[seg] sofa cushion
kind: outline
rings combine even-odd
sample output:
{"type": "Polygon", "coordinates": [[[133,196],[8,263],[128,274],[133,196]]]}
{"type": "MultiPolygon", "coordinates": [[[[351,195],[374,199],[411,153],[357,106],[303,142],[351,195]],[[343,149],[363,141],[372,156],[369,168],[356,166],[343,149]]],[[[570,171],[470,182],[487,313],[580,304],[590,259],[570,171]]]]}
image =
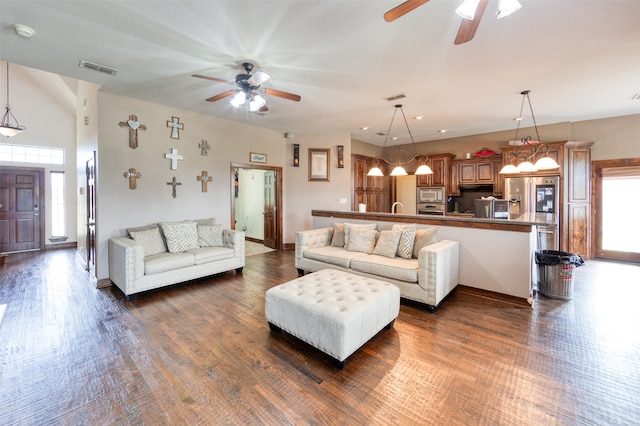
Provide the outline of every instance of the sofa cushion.
{"type": "Polygon", "coordinates": [[[394,230],[402,230],[402,235],[399,242],[398,247],[397,255],[405,259],[411,259],[412,256],[416,230],[416,224],[394,224],[392,228],[394,230]]]}
{"type": "Polygon", "coordinates": [[[183,221],[181,222],[161,222],[160,225],[163,231],[167,244],[168,249],[170,253],[175,253],[182,252],[200,247],[198,240],[197,226],[195,221],[183,221]]]}
{"type": "Polygon", "coordinates": [[[357,271],[406,282],[418,283],[418,259],[407,259],[396,257],[392,259],[382,256],[373,254],[356,258],[351,261],[350,267],[353,271],[357,271]]]}
{"type": "Polygon", "coordinates": [[[209,218],[198,219],[194,221],[198,224],[196,225],[207,225],[205,226],[211,225],[215,225],[216,223],[216,219],[213,217],[209,218]]]}
{"type": "Polygon", "coordinates": [[[144,256],[149,256],[161,253],[168,251],[160,232],[159,226],[153,226],[143,230],[130,230],[129,234],[131,238],[142,245],[144,256]]]}
{"type": "Polygon", "coordinates": [[[398,245],[403,231],[385,230],[380,232],[380,235],[373,251],[373,254],[379,255],[391,258],[394,258],[398,249],[398,245]]]}
{"type": "Polygon", "coordinates": [[[166,252],[146,257],[144,261],[144,271],[145,275],[151,275],[186,267],[195,265],[195,256],[191,253],[186,252],[178,253],[168,253],[166,252]]]}
{"type": "Polygon", "coordinates": [[[202,264],[226,259],[234,257],[234,251],[232,248],[222,247],[201,247],[196,249],[191,250],[187,251],[195,256],[195,264],[202,264]]]}
{"type": "Polygon", "coordinates": [[[334,225],[333,233],[331,243],[332,246],[340,247],[344,247],[345,243],[344,232],[344,223],[337,223],[337,221],[334,225]]]}
{"type": "Polygon", "coordinates": [[[302,257],[338,266],[345,268],[349,268],[350,263],[352,259],[363,256],[367,256],[367,254],[359,252],[349,252],[343,248],[331,246],[325,246],[321,247],[318,247],[305,250],[302,257]]]}
{"type": "Polygon", "coordinates": [[[432,244],[438,241],[438,228],[429,228],[427,229],[417,229],[414,244],[412,257],[417,259],[419,251],[424,247],[428,245],[432,244]]]}
{"type": "Polygon", "coordinates": [[[370,254],[373,252],[376,242],[377,231],[373,229],[362,229],[360,230],[352,231],[350,235],[349,241],[345,247],[347,251],[363,252],[364,253],[370,254]]]}
{"type": "Polygon", "coordinates": [[[200,247],[223,247],[222,228],[221,223],[216,225],[197,225],[198,240],[200,247]]]}
{"type": "Polygon", "coordinates": [[[375,223],[371,224],[358,224],[344,223],[344,247],[347,247],[349,242],[350,236],[352,231],[363,230],[372,230],[370,229],[376,230],[377,226],[375,223]]]}

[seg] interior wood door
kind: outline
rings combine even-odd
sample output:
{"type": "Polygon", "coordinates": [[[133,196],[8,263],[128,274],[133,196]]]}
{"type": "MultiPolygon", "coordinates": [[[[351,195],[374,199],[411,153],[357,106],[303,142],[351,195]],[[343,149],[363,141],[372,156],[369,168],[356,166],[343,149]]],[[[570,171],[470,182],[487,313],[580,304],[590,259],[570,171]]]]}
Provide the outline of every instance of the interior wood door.
{"type": "Polygon", "coordinates": [[[18,168],[2,166],[0,170],[0,252],[15,252],[41,249],[44,239],[44,222],[42,218],[44,214],[44,169],[32,168],[18,168]]]}
{"type": "Polygon", "coordinates": [[[264,172],[264,245],[270,248],[277,249],[277,239],[276,202],[276,186],[275,171],[269,170],[264,172]]]}
{"type": "Polygon", "coordinates": [[[86,162],[85,176],[86,180],[86,242],[86,270],[90,271],[95,270],[96,245],[95,230],[96,221],[95,218],[96,211],[95,194],[95,152],[94,156],[86,162]]]}

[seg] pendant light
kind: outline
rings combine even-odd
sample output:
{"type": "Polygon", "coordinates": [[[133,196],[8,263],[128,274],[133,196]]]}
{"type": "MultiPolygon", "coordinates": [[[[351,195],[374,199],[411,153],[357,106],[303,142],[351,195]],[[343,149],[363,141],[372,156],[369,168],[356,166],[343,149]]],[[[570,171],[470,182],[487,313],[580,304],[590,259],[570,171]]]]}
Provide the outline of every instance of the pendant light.
{"type": "Polygon", "coordinates": [[[537,140],[533,141],[530,135],[521,139],[521,143],[517,150],[509,155],[509,163],[500,170],[499,174],[532,173],[541,170],[549,170],[556,169],[560,167],[557,162],[548,156],[550,146],[540,141],[539,134],[529,95],[530,90],[526,90],[521,92],[523,96],[521,105],[520,114],[516,119],[518,123],[516,130],[515,140],[517,140],[525,100],[527,99],[536,134],[537,140]],[[544,150],[544,156],[538,160],[534,164],[531,162],[541,150],[544,150]]]}
{"type": "Polygon", "coordinates": [[[7,100],[4,114],[1,121],[0,126],[0,134],[1,134],[7,137],[11,137],[25,130],[25,127],[20,125],[14,115],[12,114],[9,99],[9,64],[7,61],[6,65],[7,71],[7,81],[6,88],[7,100]],[[15,123],[15,125],[11,123],[12,118],[15,123]]]}
{"type": "MultiPolygon", "coordinates": [[[[397,164],[390,174],[390,176],[405,176],[408,174],[402,165],[409,163],[416,159],[418,157],[417,148],[411,132],[401,104],[396,104],[395,109],[390,122],[383,146],[383,150],[388,140],[392,125],[396,114],[399,109],[401,112],[414,149],[414,155],[402,149],[396,147],[397,150],[400,150],[410,157],[407,161],[395,161],[391,158],[387,159],[383,157],[381,159],[389,164],[397,164]]],[[[378,159],[376,158],[373,163],[373,167],[368,171],[367,176],[385,176],[380,168],[378,159]]],[[[420,164],[416,171],[413,173],[416,175],[422,175],[433,174],[433,172],[427,164],[420,164]]],[[[426,162],[426,155],[423,155],[424,159],[426,162]]]]}

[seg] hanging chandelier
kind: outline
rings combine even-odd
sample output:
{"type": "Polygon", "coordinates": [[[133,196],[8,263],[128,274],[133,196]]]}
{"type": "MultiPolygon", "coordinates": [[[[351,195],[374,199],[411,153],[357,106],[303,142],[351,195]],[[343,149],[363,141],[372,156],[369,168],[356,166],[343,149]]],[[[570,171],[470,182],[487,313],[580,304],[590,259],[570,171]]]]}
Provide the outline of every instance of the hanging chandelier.
{"type": "Polygon", "coordinates": [[[2,118],[0,125],[0,134],[1,134],[7,137],[11,137],[25,130],[25,127],[20,125],[14,115],[12,114],[9,99],[9,64],[7,61],[6,65],[7,71],[7,79],[6,90],[7,100],[4,114],[2,118]],[[15,123],[15,125],[11,123],[12,118],[15,123]]]}
{"type": "Polygon", "coordinates": [[[525,99],[527,99],[536,134],[537,140],[533,141],[531,136],[527,136],[521,139],[519,147],[514,152],[510,153],[508,164],[503,167],[499,172],[501,174],[511,174],[536,172],[540,170],[549,170],[556,169],[560,167],[557,162],[548,156],[549,150],[549,146],[541,141],[538,130],[529,95],[530,90],[520,92],[523,97],[519,116],[516,119],[518,123],[516,130],[515,140],[517,141],[520,124],[522,120],[522,115],[525,99]],[[543,150],[543,157],[537,160],[534,165],[531,161],[543,150]]]}
{"type": "MultiPolygon", "coordinates": [[[[395,116],[398,110],[401,112],[415,153],[410,153],[402,148],[396,147],[394,151],[400,151],[404,157],[397,160],[394,160],[392,155],[388,158],[382,157],[374,159],[374,164],[367,174],[367,176],[385,176],[379,166],[379,158],[389,164],[397,164],[390,174],[390,176],[405,176],[408,174],[402,165],[407,164],[413,161],[419,156],[416,145],[411,132],[401,104],[396,104],[383,145],[383,150],[386,145],[389,138],[389,134],[394,121],[395,116]]],[[[425,164],[420,164],[414,174],[417,175],[422,175],[433,174],[433,172],[429,166],[425,164]]],[[[421,160],[426,161],[426,155],[421,155],[421,160]]]]}

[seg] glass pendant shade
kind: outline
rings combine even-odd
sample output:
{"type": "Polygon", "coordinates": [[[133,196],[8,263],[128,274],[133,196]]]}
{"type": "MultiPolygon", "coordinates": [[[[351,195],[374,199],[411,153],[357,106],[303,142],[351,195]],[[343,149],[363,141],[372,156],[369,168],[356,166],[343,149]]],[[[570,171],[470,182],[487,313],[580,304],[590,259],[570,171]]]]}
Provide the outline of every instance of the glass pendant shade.
{"type": "Polygon", "coordinates": [[[246,93],[242,91],[240,91],[234,96],[230,102],[235,108],[238,108],[239,106],[244,104],[246,100],[246,93]]]}
{"type": "Polygon", "coordinates": [[[406,170],[401,166],[396,166],[390,174],[390,176],[406,176],[407,174],[406,170]]]}
{"type": "Polygon", "coordinates": [[[538,171],[536,167],[530,162],[529,161],[525,161],[521,163],[516,167],[518,171],[518,172],[522,173],[523,172],[534,172],[538,171]]]}
{"type": "Polygon", "coordinates": [[[473,20],[479,1],[480,0],[465,0],[455,11],[456,14],[465,19],[469,20],[473,20]]]}
{"type": "Polygon", "coordinates": [[[6,66],[6,96],[7,98],[6,103],[5,112],[0,123],[0,134],[7,137],[12,137],[25,130],[25,127],[20,125],[17,120],[14,116],[11,111],[9,99],[9,64],[7,61],[6,66]],[[12,125],[12,119],[16,123],[12,125]]]}
{"type": "Polygon", "coordinates": [[[520,3],[516,0],[500,0],[497,12],[496,11],[497,20],[508,16],[521,8],[520,3]]]}
{"type": "Polygon", "coordinates": [[[519,173],[519,172],[516,166],[512,164],[507,164],[509,165],[505,165],[499,172],[499,174],[510,174],[519,173]]]}
{"type": "Polygon", "coordinates": [[[371,168],[367,174],[367,176],[381,177],[384,176],[384,175],[380,168],[376,166],[375,166],[371,168]]]}
{"type": "Polygon", "coordinates": [[[250,101],[249,106],[250,111],[256,111],[266,104],[266,102],[264,98],[263,98],[259,95],[255,95],[253,99],[250,101]]]}
{"type": "Polygon", "coordinates": [[[556,161],[549,157],[544,157],[540,158],[535,164],[535,168],[539,170],[549,170],[556,169],[560,167],[557,163],[556,161]]]}
{"type": "Polygon", "coordinates": [[[424,164],[422,165],[420,165],[415,172],[415,175],[424,175],[433,174],[433,172],[430,167],[424,164]]]}

